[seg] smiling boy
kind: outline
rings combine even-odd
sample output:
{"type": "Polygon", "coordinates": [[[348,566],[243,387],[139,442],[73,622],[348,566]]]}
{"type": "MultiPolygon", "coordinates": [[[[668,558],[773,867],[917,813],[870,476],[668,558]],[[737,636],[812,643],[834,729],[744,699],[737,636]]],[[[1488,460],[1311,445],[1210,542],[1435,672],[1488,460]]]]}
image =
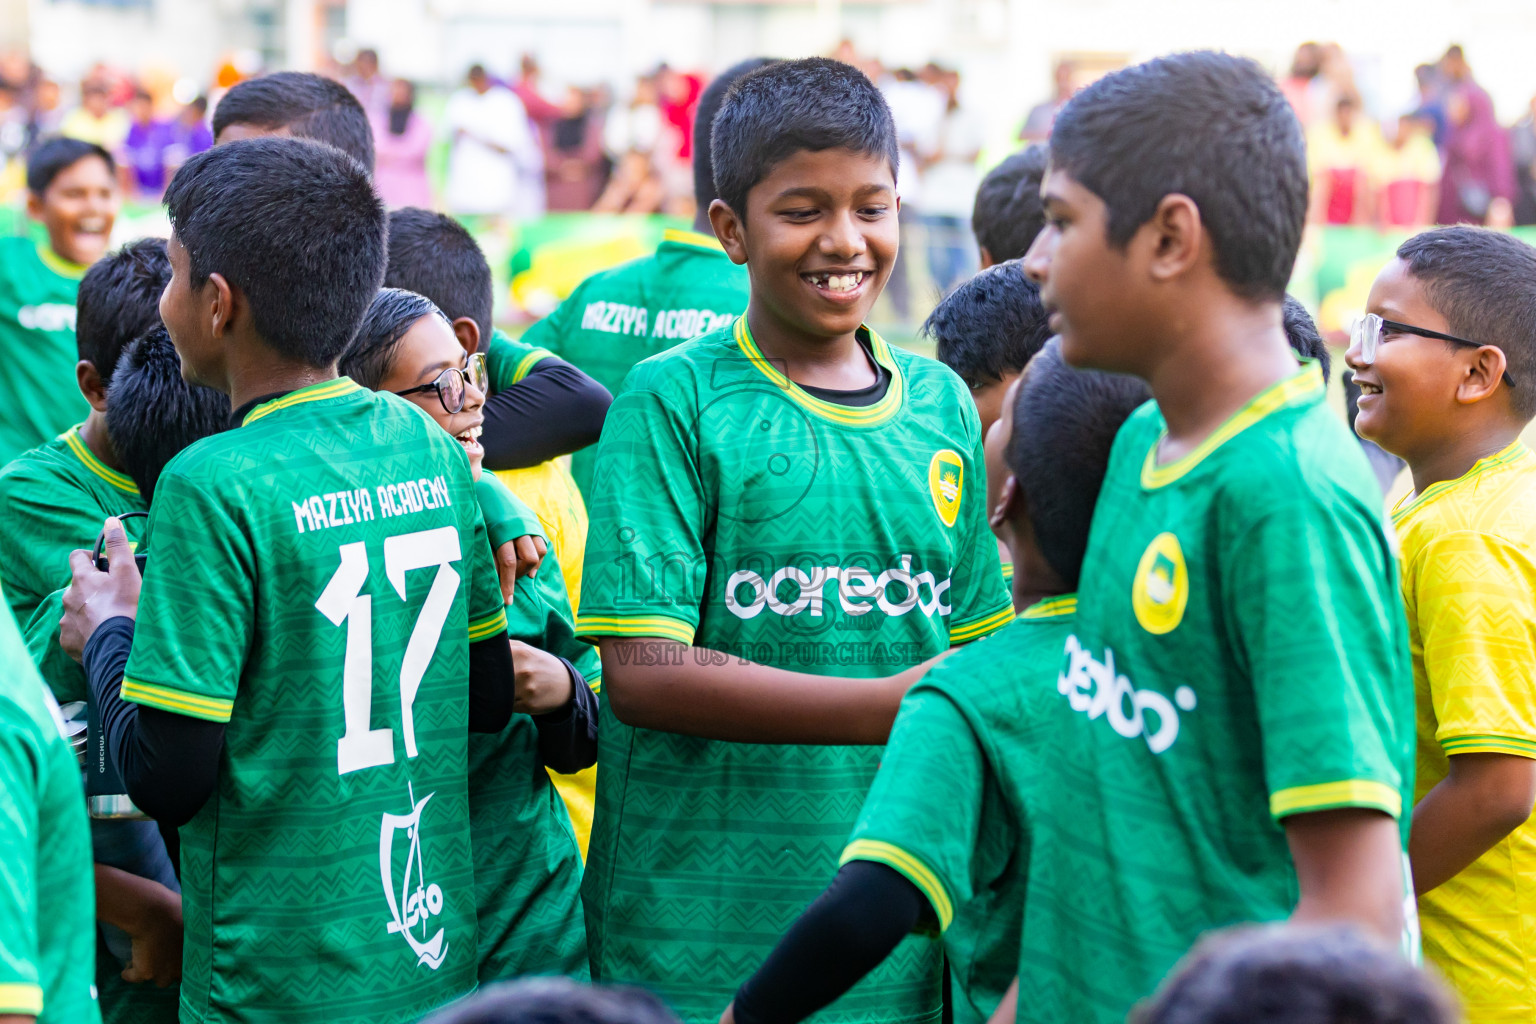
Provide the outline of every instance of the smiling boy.
{"type": "Polygon", "coordinates": [[[1412,900],[1405,873],[1406,803],[1412,792],[1412,694],[1393,553],[1370,468],[1324,400],[1323,377],[1312,360],[1298,366],[1283,329],[1282,304],[1306,218],[1307,180],[1301,128],[1273,81],[1253,62],[1206,51],[1161,58],[1104,77],[1075,96],[1057,118],[1043,187],[1047,224],[1025,258],[1072,364],[1141,376],[1156,399],[1129,419],[1118,435],[1094,516],[1082,570],[1077,622],[1064,647],[1050,732],[1059,754],[1036,820],[1019,987],[1021,1020],[1120,1022],[1204,930],[1251,919],[1348,920],[1412,949],[1412,900]]]}
{"type": "MultiPolygon", "coordinates": [[[[736,82],[714,123],[712,153],[718,194],[709,218],[725,251],[751,278],[747,314],[734,323],[638,364],[610,412],[596,462],[580,634],[601,640],[605,684],[597,810],[584,889],[594,981],[642,983],[667,998],[687,1022],[714,1021],[748,971],[834,872],[903,694],[919,663],[1007,624],[1013,615],[986,520],[981,428],[962,381],[941,364],[894,349],[862,324],[897,256],[896,140],[889,109],[864,74],[835,60],[811,59],[770,64],[736,82]]],[[[934,941],[913,937],[843,1000],[840,1019],[859,1022],[936,1021],[939,1014],[939,957],[934,941]]]]}
{"type": "Polygon", "coordinates": [[[1407,461],[1415,489],[1394,507],[1417,701],[1417,784],[1410,852],[1422,920],[1425,954],[1457,989],[1470,1022],[1525,1021],[1536,1017],[1536,984],[1527,965],[1536,949],[1536,825],[1531,816],[1536,790],[1536,566],[1536,458],[1519,437],[1536,412],[1536,249],[1510,236],[1477,228],[1455,227],[1428,231],[1406,241],[1376,280],[1346,356],[1361,391],[1356,431],[1407,461]]]}
{"type": "Polygon", "coordinates": [[[26,237],[0,239],[0,354],[11,368],[26,368],[0,379],[0,467],[21,452],[52,439],[85,418],[91,410],[74,385],[76,360],[75,330],[77,289],[86,269],[106,252],[119,201],[113,158],[101,147],[75,139],[54,139],[39,145],[27,162],[27,214],[44,226],[49,240],[41,246],[26,237]]]}

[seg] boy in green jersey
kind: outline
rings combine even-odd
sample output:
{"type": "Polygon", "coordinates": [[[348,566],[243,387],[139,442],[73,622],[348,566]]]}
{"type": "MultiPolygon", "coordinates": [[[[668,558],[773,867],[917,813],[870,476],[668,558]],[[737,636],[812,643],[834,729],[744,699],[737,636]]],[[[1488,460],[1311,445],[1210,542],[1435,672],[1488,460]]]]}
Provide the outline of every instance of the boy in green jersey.
{"type": "MultiPolygon", "coordinates": [[[[69,553],[93,542],[105,517],[146,509],[147,503],[116,449],[108,423],[108,390],[129,341],[160,324],[158,302],[171,273],[163,239],[141,239],[97,261],[79,282],[76,383],[92,409],[82,424],[14,459],[0,474],[0,566],[8,602],[38,655],[37,667],[56,699],[65,702],[85,700],[86,686],[84,671],[57,646],[60,599],[48,599],[69,582],[69,553]]],[[[122,978],[133,940],[151,943],[170,933],[180,939],[180,903],[173,868],[158,830],[150,822],[92,821],[91,832],[98,874],[98,902],[103,925],[97,949],[98,984],[102,1015],[109,1024],[156,1024],[175,1020],[178,1000],[175,988],[163,987],[180,972],[127,970],[137,985],[122,978]]],[[[129,519],[135,541],[141,536],[141,518],[129,519]]]]}
{"type": "Polygon", "coordinates": [[[1121,1021],[1204,930],[1250,919],[1350,920],[1385,940],[1417,946],[1404,851],[1413,773],[1412,684],[1393,554],[1370,469],[1339,418],[1326,407],[1320,369],[1297,362],[1283,330],[1281,306],[1305,219],[1307,187],[1301,127],[1272,80],[1253,62],[1205,51],[1158,59],[1105,77],[1076,96],[1056,120],[1042,193],[1048,222],[1024,262],[1040,287],[1069,363],[1141,376],[1157,401],[1131,417],[1117,438],[1093,520],[1073,633],[1066,641],[1048,731],[1053,738],[1052,783],[1037,810],[1021,959],[1019,1015],[1031,1021],[1121,1021]]]}
{"type": "MultiPolygon", "coordinates": [[[[889,109],[869,80],[846,64],[817,58],[770,64],[738,80],[715,119],[713,227],[733,260],[747,265],[753,288],[746,317],[637,365],[610,413],[599,449],[579,634],[601,639],[605,700],[597,813],[584,888],[594,979],[645,984],[669,1000],[687,1021],[714,1021],[746,974],[834,871],[904,692],[922,662],[998,629],[1013,617],[985,516],[980,424],[961,381],[943,365],[894,349],[862,324],[896,257],[896,142],[889,109]]],[[[840,1003],[830,1019],[865,1022],[938,1020],[940,975],[937,943],[914,937],[840,1003]]]]}
{"type": "MultiPolygon", "coordinates": [[[[748,274],[727,256],[712,232],[708,210],[717,197],[711,155],[711,135],[714,118],[734,81],[771,61],[755,57],[732,66],[713,79],[700,96],[694,120],[692,157],[696,214],[691,231],[668,229],[655,253],[589,276],[551,313],[527,329],[521,340],[570,360],[588,372],[609,391],[616,395],[630,370],[643,359],[732,322],[748,305],[748,274]]],[[[577,451],[572,458],[572,475],[583,494],[589,495],[596,452],[595,444],[577,451]]]]}
{"type": "Polygon", "coordinates": [[[114,762],[134,803],[164,823],[180,826],[185,934],[182,1021],[405,1022],[475,987],[477,934],[467,791],[468,731],[500,732],[512,711],[513,672],[501,596],[464,449],[411,404],[337,377],[335,367],[384,274],[385,213],[360,165],[326,145],[268,137],[222,145],[188,160],[168,188],[173,276],[160,308],[188,379],[229,393],[235,427],[183,450],[158,479],[147,542],[152,554],[142,586],[120,527],[107,521],[108,573],[77,551],[60,634],[66,648],[81,652],[114,762]]]}
{"type": "Polygon", "coordinates": [[[27,449],[52,439],[85,417],[90,410],[71,383],[75,378],[76,293],[83,273],[106,250],[119,202],[115,166],[110,155],[99,146],[74,139],[52,139],[39,146],[29,157],[27,171],[27,213],[46,228],[48,243],[39,246],[26,237],[0,238],[0,356],[12,370],[0,383],[0,467],[27,449]]]}
{"type": "Polygon", "coordinates": [[[44,1024],[90,1024],[100,1020],[93,980],[95,930],[89,834],[77,759],[63,735],[64,723],[56,703],[33,669],[12,614],[0,607],[0,786],[0,934],[0,1019],[10,1023],[36,1019],[44,1024]]]}
{"type": "Polygon", "coordinates": [[[1092,510],[1117,429],[1150,395],[1135,377],[1076,371],[1064,363],[1054,340],[1035,356],[1008,390],[986,442],[991,525],[1019,568],[1013,586],[1017,621],[937,665],[908,692],[834,881],[794,925],[761,968],[740,989],[724,1020],[742,1024],[793,1024],[837,997],[889,954],[908,933],[921,926],[941,931],[951,973],[950,1010],[957,1024],[980,1024],[992,1015],[1016,975],[1029,853],[1029,788],[1049,773],[1041,727],[1057,694],[1054,682],[1063,644],[1073,628],[1075,593],[1092,510]]]}
{"type": "MultiPolygon", "coordinates": [[[[470,737],[469,798],[480,936],[479,979],[484,983],[530,974],[562,973],[586,978],[587,955],[580,903],[581,859],[567,814],[540,765],[565,773],[591,766],[596,756],[597,685],[601,672],[595,649],[574,637],[574,623],[556,560],[543,572],[520,581],[507,605],[508,633],[512,637],[518,690],[512,720],[499,735],[470,737]]],[[[339,365],[340,370],[370,389],[397,393],[420,405],[446,432],[463,440],[476,480],[476,493],[493,545],[504,529],[525,535],[530,511],[490,474],[482,472],[479,438],[484,401],[484,355],[466,355],[445,314],[422,295],[387,287],[379,292],[339,365]]]]}
{"type": "Polygon", "coordinates": [[[0,471],[0,569],[6,600],[20,623],[26,624],[40,601],[69,582],[69,552],[93,542],[105,517],[148,507],[117,456],[106,426],[107,396],[112,376],[125,345],[160,324],[158,302],[171,273],[163,239],[140,239],[96,262],[80,281],[77,312],[75,380],[89,410],[83,421],[51,440],[22,454],[0,471]]]}

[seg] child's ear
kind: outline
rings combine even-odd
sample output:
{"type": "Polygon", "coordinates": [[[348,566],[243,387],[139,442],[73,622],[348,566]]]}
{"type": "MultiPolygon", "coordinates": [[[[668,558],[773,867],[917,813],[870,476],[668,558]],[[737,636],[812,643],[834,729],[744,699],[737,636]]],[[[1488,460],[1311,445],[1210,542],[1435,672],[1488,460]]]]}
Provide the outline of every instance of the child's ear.
{"type": "Polygon", "coordinates": [[[27,191],[26,208],[27,215],[33,220],[41,222],[43,219],[43,201],[35,192],[27,191]]]}
{"type": "Polygon", "coordinates": [[[239,292],[220,274],[211,272],[202,289],[202,299],[207,302],[211,337],[216,338],[224,337],[233,331],[236,319],[240,312],[239,307],[244,307],[243,294],[239,292]]]}
{"type": "Polygon", "coordinates": [[[708,212],[709,219],[714,233],[732,262],[741,265],[747,263],[747,253],[744,240],[744,224],[731,207],[722,200],[717,198],[711,202],[708,212]]]}
{"type": "Polygon", "coordinates": [[[1190,197],[1177,193],[1170,193],[1161,200],[1152,216],[1138,231],[1131,244],[1145,244],[1151,247],[1149,269],[1154,279],[1161,283],[1170,282],[1188,273],[1200,260],[1203,247],[1203,224],[1197,204],[1190,197]]]}
{"type": "Polygon", "coordinates": [[[479,351],[481,338],[477,322],[472,318],[466,316],[455,319],[452,323],[452,329],[461,346],[468,355],[472,355],[479,351]]]}
{"type": "Polygon", "coordinates": [[[80,360],[76,367],[77,385],[93,410],[99,413],[105,413],[107,400],[107,388],[94,364],[87,360],[80,360]]]}
{"type": "Polygon", "coordinates": [[[999,492],[996,504],[988,510],[989,524],[995,533],[1004,530],[1016,514],[1024,512],[1024,496],[1015,476],[1011,472],[1004,480],[999,492]]]}
{"type": "Polygon", "coordinates": [[[1458,384],[1456,398],[1459,403],[1470,404],[1486,399],[1499,387],[1507,370],[1507,359],[1502,350],[1496,346],[1484,345],[1471,352],[1470,358],[1464,365],[1463,375],[1458,384]]]}

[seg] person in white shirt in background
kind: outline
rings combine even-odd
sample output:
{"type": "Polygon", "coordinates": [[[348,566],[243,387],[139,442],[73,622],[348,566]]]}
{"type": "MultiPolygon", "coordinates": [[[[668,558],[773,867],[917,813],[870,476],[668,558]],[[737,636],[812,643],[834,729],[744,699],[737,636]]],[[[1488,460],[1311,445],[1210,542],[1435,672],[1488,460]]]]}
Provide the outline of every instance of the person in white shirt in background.
{"type": "Polygon", "coordinates": [[[901,200],[899,252],[884,290],[898,318],[906,322],[910,313],[910,254],[914,252],[912,227],[920,218],[926,203],[921,154],[933,147],[945,107],[944,95],[908,68],[898,68],[880,82],[880,88],[886,99],[896,128],[900,157],[897,173],[897,187],[901,200]]]}
{"type": "Polygon", "coordinates": [[[920,151],[923,197],[920,218],[926,232],[928,269],[940,291],[947,295],[959,282],[975,273],[979,266],[977,249],[969,229],[969,217],[981,176],[976,165],[984,142],[984,129],[973,113],[959,102],[960,75],[956,70],[936,69],[937,85],[946,104],[934,132],[920,151]]]}
{"type": "Polygon", "coordinates": [[[493,83],[483,67],[475,64],[468,72],[466,86],[456,91],[448,101],[445,117],[452,139],[445,199],[448,210],[455,214],[497,215],[515,219],[537,216],[542,210],[542,193],[532,196],[522,183],[536,173],[542,176],[542,155],[522,102],[509,90],[493,83]]]}

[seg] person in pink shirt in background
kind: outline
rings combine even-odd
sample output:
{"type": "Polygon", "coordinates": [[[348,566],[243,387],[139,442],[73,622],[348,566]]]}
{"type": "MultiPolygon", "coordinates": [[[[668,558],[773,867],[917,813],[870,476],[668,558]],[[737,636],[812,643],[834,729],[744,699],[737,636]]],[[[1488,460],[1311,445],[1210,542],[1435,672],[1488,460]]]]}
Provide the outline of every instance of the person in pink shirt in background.
{"type": "Polygon", "coordinates": [[[374,181],[378,193],[390,209],[405,207],[433,208],[433,199],[426,168],[426,158],[432,139],[432,127],[414,108],[416,87],[407,79],[396,79],[391,82],[387,109],[371,114],[376,154],[374,181]]]}

